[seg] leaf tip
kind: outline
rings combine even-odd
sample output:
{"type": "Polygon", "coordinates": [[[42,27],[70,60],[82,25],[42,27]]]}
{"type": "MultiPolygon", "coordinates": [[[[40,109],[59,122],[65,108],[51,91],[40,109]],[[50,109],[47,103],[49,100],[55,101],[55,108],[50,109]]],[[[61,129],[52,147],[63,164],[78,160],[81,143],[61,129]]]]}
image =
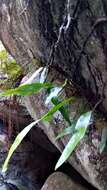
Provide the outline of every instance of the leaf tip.
{"type": "Polygon", "coordinates": [[[55,171],[63,164],[60,160],[60,157],[55,166],[55,171]]]}
{"type": "Polygon", "coordinates": [[[6,173],[7,169],[7,167],[3,165],[2,169],[2,173],[6,173]]]}
{"type": "Polygon", "coordinates": [[[56,163],[54,170],[56,171],[59,167],[58,167],[56,163]]]}

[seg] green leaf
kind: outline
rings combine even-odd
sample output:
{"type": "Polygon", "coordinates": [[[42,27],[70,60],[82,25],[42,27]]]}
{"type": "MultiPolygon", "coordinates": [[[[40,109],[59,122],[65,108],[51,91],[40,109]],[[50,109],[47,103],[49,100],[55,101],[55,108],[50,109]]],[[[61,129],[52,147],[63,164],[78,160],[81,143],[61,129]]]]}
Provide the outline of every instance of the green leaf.
{"type": "Polygon", "coordinates": [[[87,112],[81,115],[78,120],[76,124],[76,125],[75,129],[78,130],[81,128],[86,128],[87,130],[87,127],[90,123],[91,119],[92,111],[88,111],[90,112],[87,112]]]}
{"type": "Polygon", "coordinates": [[[56,138],[55,140],[57,140],[61,138],[66,135],[73,134],[73,133],[75,129],[75,124],[74,122],[71,126],[64,129],[62,131],[56,138]]]}
{"type": "MultiPolygon", "coordinates": [[[[35,71],[25,82],[22,80],[23,84],[22,82],[22,85],[29,84],[35,83],[34,82],[35,80],[39,78],[40,78],[42,71],[43,73],[44,68],[42,67],[41,67],[35,71]]],[[[42,83],[39,81],[38,81],[38,82],[42,83]]]]}
{"type": "Polygon", "coordinates": [[[52,84],[48,83],[34,83],[32,84],[27,84],[21,85],[18,87],[14,89],[7,90],[6,92],[0,94],[0,96],[5,96],[18,95],[25,96],[30,95],[34,93],[38,93],[42,90],[40,89],[47,88],[52,88],[52,84]]]}
{"type": "MultiPolygon", "coordinates": [[[[71,120],[70,122],[69,114],[67,108],[64,107],[66,106],[61,106],[63,107],[59,108],[60,113],[61,113],[64,118],[68,123],[70,126],[71,124],[71,120]]],[[[62,102],[57,98],[59,97],[53,97],[55,98],[51,98],[53,99],[51,100],[54,105],[57,105],[62,102]]]]}
{"type": "Polygon", "coordinates": [[[46,79],[49,69],[46,67],[44,67],[42,72],[41,73],[40,79],[40,83],[44,83],[46,79]]]}
{"type": "Polygon", "coordinates": [[[10,148],[9,152],[5,161],[3,165],[2,172],[6,172],[8,165],[10,159],[13,154],[24,138],[31,129],[32,127],[36,125],[36,124],[42,120],[46,121],[60,108],[64,105],[71,101],[75,101],[74,100],[73,96],[72,98],[67,99],[62,102],[56,106],[53,107],[49,112],[44,115],[39,119],[33,122],[22,130],[17,136],[12,145],[10,148]]]}
{"type": "Polygon", "coordinates": [[[71,154],[75,149],[78,144],[82,138],[84,134],[84,130],[80,129],[80,131],[76,133],[72,136],[70,140],[66,146],[63,152],[62,153],[62,154],[57,163],[55,167],[55,171],[56,170],[68,159],[71,154]]]}
{"type": "Polygon", "coordinates": [[[103,152],[106,146],[107,140],[107,127],[104,127],[102,130],[101,143],[100,141],[99,150],[100,154],[103,152]]]}
{"type": "Polygon", "coordinates": [[[76,124],[75,130],[76,128],[77,130],[77,132],[73,135],[68,143],[65,148],[55,167],[55,170],[59,168],[69,157],[73,151],[74,151],[76,147],[84,136],[86,132],[87,128],[88,124],[89,125],[91,117],[92,112],[91,111],[86,113],[82,115],[81,115],[76,124]]]}
{"type": "MultiPolygon", "coordinates": [[[[58,97],[59,95],[62,91],[66,85],[67,84],[67,80],[66,79],[63,85],[59,87],[60,86],[57,86],[53,88],[51,88],[51,91],[50,89],[49,94],[47,98],[46,99],[45,104],[49,104],[47,103],[51,102],[52,98],[58,97]]],[[[57,104],[60,103],[59,101],[57,104]]]]}
{"type": "Polygon", "coordinates": [[[33,122],[22,130],[17,136],[15,140],[10,148],[8,155],[4,163],[2,168],[2,172],[6,172],[8,165],[10,159],[13,154],[24,138],[31,129],[31,128],[37,124],[41,119],[33,122]]]}
{"type": "Polygon", "coordinates": [[[73,102],[77,99],[74,97],[72,97],[64,100],[60,103],[52,108],[46,115],[44,119],[45,121],[49,121],[52,117],[52,116],[56,111],[60,110],[60,108],[67,104],[71,102],[73,102]]]}
{"type": "Polygon", "coordinates": [[[49,104],[47,103],[51,102],[52,98],[58,96],[59,93],[62,89],[62,87],[55,87],[53,88],[52,88],[47,98],[46,99],[45,104],[49,104]]]}

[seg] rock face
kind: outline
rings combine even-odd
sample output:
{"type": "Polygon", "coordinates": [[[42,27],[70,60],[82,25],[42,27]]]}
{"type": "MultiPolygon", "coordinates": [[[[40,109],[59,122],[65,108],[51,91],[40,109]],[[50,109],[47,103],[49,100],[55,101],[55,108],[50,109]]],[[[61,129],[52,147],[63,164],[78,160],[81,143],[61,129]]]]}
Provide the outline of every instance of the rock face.
{"type": "MultiPolygon", "coordinates": [[[[107,4],[106,0],[52,0],[25,0],[21,1],[17,0],[4,0],[0,2],[0,38],[6,48],[17,61],[19,63],[23,66],[25,73],[29,73],[29,69],[30,65],[34,59],[39,61],[46,65],[46,64],[50,65],[51,72],[49,77],[49,81],[59,82],[59,73],[53,71],[56,67],[71,83],[73,81],[75,84],[88,99],[95,104],[101,99],[101,108],[103,112],[107,112],[107,38],[107,4]]],[[[102,132],[94,128],[94,132],[90,131],[89,135],[81,142],[74,154],[70,157],[69,162],[91,183],[100,190],[104,190],[107,185],[107,153],[106,151],[100,156],[97,150],[101,133],[102,132]],[[93,132],[94,139],[92,136],[93,132]]],[[[56,145],[59,150],[62,151],[69,139],[69,137],[65,137],[56,143],[55,138],[59,131],[66,126],[61,116],[57,122],[57,119],[48,125],[41,123],[40,126],[44,131],[52,142],[52,143],[56,145]]],[[[49,110],[48,106],[44,105],[45,91],[42,94],[29,97],[25,99],[26,105],[31,115],[34,119],[38,118],[49,110]]],[[[80,98],[75,105],[70,108],[71,115],[74,113],[76,108],[81,101],[80,98]]],[[[69,92],[65,93],[64,96],[72,94],[73,90],[70,85],[69,92]]],[[[35,64],[34,69],[35,71],[36,66],[35,64]]],[[[62,81],[60,81],[61,85],[62,81]]]]}
{"type": "Polygon", "coordinates": [[[103,106],[103,111],[107,109],[107,69],[106,65],[107,60],[106,56],[107,42],[106,33],[107,35],[107,20],[106,16],[107,12],[107,4],[106,0],[95,0],[94,2],[91,0],[72,0],[71,1],[67,0],[40,0],[42,1],[36,0],[26,0],[20,1],[4,0],[0,2],[0,38],[7,49],[17,61],[19,63],[23,66],[24,70],[28,72],[29,65],[32,61],[32,59],[37,59],[41,61],[45,64],[50,63],[51,67],[55,67],[65,74],[69,80],[73,80],[81,89],[84,93],[89,99],[91,101],[95,103],[101,98],[103,98],[102,104],[103,106]]]}
{"type": "Polygon", "coordinates": [[[81,185],[74,182],[66,175],[60,172],[55,172],[57,173],[54,173],[48,177],[48,178],[43,186],[41,190],[76,190],[74,189],[79,190],[85,190],[87,189],[81,186],[81,185]]]}
{"type": "MultiPolygon", "coordinates": [[[[70,157],[68,161],[86,180],[100,190],[105,190],[105,188],[107,184],[107,163],[106,159],[107,157],[107,153],[106,148],[102,155],[99,152],[98,147],[100,142],[101,136],[101,128],[106,127],[107,123],[101,118],[99,116],[96,120],[95,127],[93,124],[89,130],[86,136],[85,137],[78,146],[74,153],[70,157]]],[[[54,116],[53,120],[47,123],[45,122],[41,122],[39,123],[39,127],[43,130],[53,144],[62,152],[63,150],[70,138],[70,135],[66,136],[65,136],[57,141],[55,140],[57,135],[61,132],[61,130],[67,127],[67,125],[60,113],[56,113],[54,116]]],[[[49,111],[49,110],[52,106],[50,103],[46,104],[47,96],[48,98],[48,93],[44,90],[39,94],[33,95],[26,97],[24,97],[25,104],[31,116],[36,120],[49,111]]],[[[78,107],[84,105],[85,109],[88,105],[87,101],[83,98],[81,97],[76,100],[76,102],[72,103],[69,106],[70,117],[73,118],[73,117],[77,112],[78,107]]],[[[58,86],[64,83],[64,78],[65,77],[61,78],[61,74],[56,70],[52,70],[48,73],[47,80],[50,81],[53,79],[54,74],[55,74],[55,78],[52,82],[57,86],[58,86]]],[[[73,86],[68,85],[65,89],[62,95],[63,98],[71,97],[74,93],[75,92],[73,86]]],[[[41,75],[42,74],[38,73],[37,77],[37,81],[35,77],[35,79],[37,83],[39,79],[41,75]]],[[[88,110],[90,109],[88,106],[88,110]]]]}

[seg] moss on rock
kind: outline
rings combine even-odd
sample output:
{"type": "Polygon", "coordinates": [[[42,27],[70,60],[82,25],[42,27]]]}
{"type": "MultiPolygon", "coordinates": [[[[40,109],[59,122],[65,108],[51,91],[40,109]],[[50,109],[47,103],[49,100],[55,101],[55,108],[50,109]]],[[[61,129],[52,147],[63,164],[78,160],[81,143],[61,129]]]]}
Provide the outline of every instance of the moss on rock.
{"type": "Polygon", "coordinates": [[[1,52],[0,50],[0,88],[3,89],[8,89],[13,87],[15,83],[15,82],[20,76],[21,74],[22,76],[22,70],[21,66],[17,64],[15,60],[10,56],[6,50],[2,50],[1,52]]]}

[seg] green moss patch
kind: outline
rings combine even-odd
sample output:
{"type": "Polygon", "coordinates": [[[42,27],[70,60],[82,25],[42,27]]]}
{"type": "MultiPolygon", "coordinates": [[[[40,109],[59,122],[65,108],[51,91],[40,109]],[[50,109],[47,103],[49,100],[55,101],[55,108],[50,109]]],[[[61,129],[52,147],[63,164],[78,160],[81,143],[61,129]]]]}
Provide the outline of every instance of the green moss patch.
{"type": "Polygon", "coordinates": [[[3,89],[8,89],[14,86],[15,82],[20,75],[22,74],[22,70],[21,66],[17,64],[15,60],[10,56],[6,50],[2,50],[1,52],[0,50],[0,88],[3,89]]]}

